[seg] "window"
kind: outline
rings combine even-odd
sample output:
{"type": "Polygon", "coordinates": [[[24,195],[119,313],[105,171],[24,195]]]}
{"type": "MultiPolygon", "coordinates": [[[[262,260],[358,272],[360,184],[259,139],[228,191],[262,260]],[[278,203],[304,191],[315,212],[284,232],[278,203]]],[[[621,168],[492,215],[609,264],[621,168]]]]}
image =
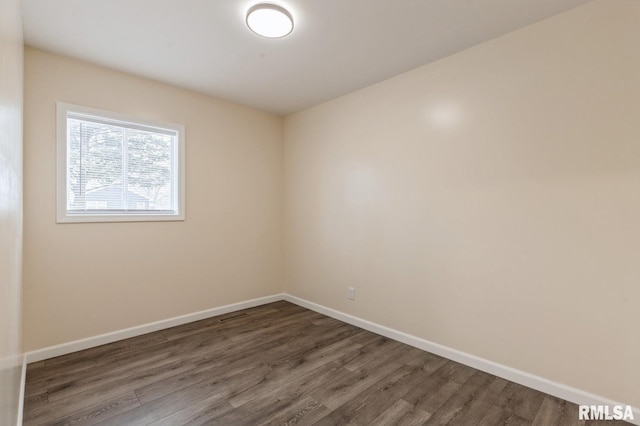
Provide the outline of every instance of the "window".
{"type": "Polygon", "coordinates": [[[58,131],[57,222],[96,222],[184,220],[184,127],[180,125],[153,122],[104,111],[58,102],[57,107],[58,131]]]}

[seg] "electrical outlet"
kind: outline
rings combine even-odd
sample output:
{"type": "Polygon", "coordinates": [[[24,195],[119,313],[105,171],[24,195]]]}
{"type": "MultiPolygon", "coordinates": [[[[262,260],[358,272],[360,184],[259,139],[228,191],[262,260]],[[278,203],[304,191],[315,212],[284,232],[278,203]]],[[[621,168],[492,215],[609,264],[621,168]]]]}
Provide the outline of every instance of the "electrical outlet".
{"type": "Polygon", "coordinates": [[[348,287],[348,299],[353,300],[355,300],[355,288],[353,287],[348,287]]]}

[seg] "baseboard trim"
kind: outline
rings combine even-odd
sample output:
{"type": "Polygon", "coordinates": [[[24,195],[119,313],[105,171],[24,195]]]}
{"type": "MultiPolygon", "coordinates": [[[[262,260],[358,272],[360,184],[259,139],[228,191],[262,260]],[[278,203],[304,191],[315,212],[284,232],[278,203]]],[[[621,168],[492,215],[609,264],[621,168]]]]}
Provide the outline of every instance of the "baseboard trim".
{"type": "Polygon", "coordinates": [[[22,355],[22,366],[19,392],[18,409],[17,422],[17,426],[22,426],[23,422],[24,403],[25,399],[26,378],[27,360],[26,355],[22,355]]]}
{"type": "Polygon", "coordinates": [[[35,362],[83,350],[140,335],[161,330],[180,325],[240,310],[254,307],[278,301],[283,300],[283,294],[276,294],[268,296],[213,308],[146,324],[78,340],[28,352],[25,357],[27,363],[35,362]]]}
{"type": "MultiPolygon", "coordinates": [[[[627,405],[559,383],[473,355],[390,328],[286,293],[281,293],[201,311],[83,339],[70,342],[26,353],[23,358],[23,366],[20,393],[18,426],[22,425],[22,416],[24,400],[24,390],[27,364],[141,335],[152,332],[244,309],[284,300],[375,333],[494,375],[580,405],[627,405]]],[[[640,408],[632,407],[634,418],[631,424],[640,425],[640,408]]]]}
{"type": "MultiPolygon", "coordinates": [[[[284,300],[375,333],[477,369],[511,381],[548,394],[580,405],[626,405],[588,392],[559,383],[476,356],[433,342],[351,315],[309,301],[289,294],[285,293],[284,300]]],[[[640,408],[632,407],[634,420],[630,422],[640,426],[640,408]]]]}

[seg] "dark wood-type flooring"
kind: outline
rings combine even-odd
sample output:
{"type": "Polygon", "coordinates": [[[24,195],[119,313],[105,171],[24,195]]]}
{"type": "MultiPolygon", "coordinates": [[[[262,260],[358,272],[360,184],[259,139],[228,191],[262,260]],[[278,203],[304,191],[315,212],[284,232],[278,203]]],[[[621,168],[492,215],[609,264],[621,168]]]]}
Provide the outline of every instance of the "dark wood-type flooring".
{"type": "Polygon", "coordinates": [[[341,322],[287,302],[278,302],[180,326],[32,364],[27,368],[24,425],[234,425],[442,425],[594,425],[599,423],[578,421],[578,407],[573,404],[341,322]]]}

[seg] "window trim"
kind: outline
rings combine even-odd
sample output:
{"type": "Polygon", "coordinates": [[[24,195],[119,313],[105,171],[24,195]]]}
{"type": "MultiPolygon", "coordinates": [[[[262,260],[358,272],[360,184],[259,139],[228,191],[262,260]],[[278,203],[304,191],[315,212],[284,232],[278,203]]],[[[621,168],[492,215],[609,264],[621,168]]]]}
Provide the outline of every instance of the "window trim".
{"type": "Polygon", "coordinates": [[[162,221],[185,221],[185,125],[163,122],[135,117],[129,115],[61,102],[56,102],[57,142],[56,175],[57,223],[117,222],[162,221]],[[68,113],[83,115],[100,119],[112,120],[125,124],[129,124],[133,127],[137,126],[145,126],[177,132],[177,146],[176,153],[178,157],[177,162],[177,213],[158,212],[154,213],[145,212],[113,213],[106,214],[102,212],[77,214],[67,214],[67,119],[68,113]]]}

